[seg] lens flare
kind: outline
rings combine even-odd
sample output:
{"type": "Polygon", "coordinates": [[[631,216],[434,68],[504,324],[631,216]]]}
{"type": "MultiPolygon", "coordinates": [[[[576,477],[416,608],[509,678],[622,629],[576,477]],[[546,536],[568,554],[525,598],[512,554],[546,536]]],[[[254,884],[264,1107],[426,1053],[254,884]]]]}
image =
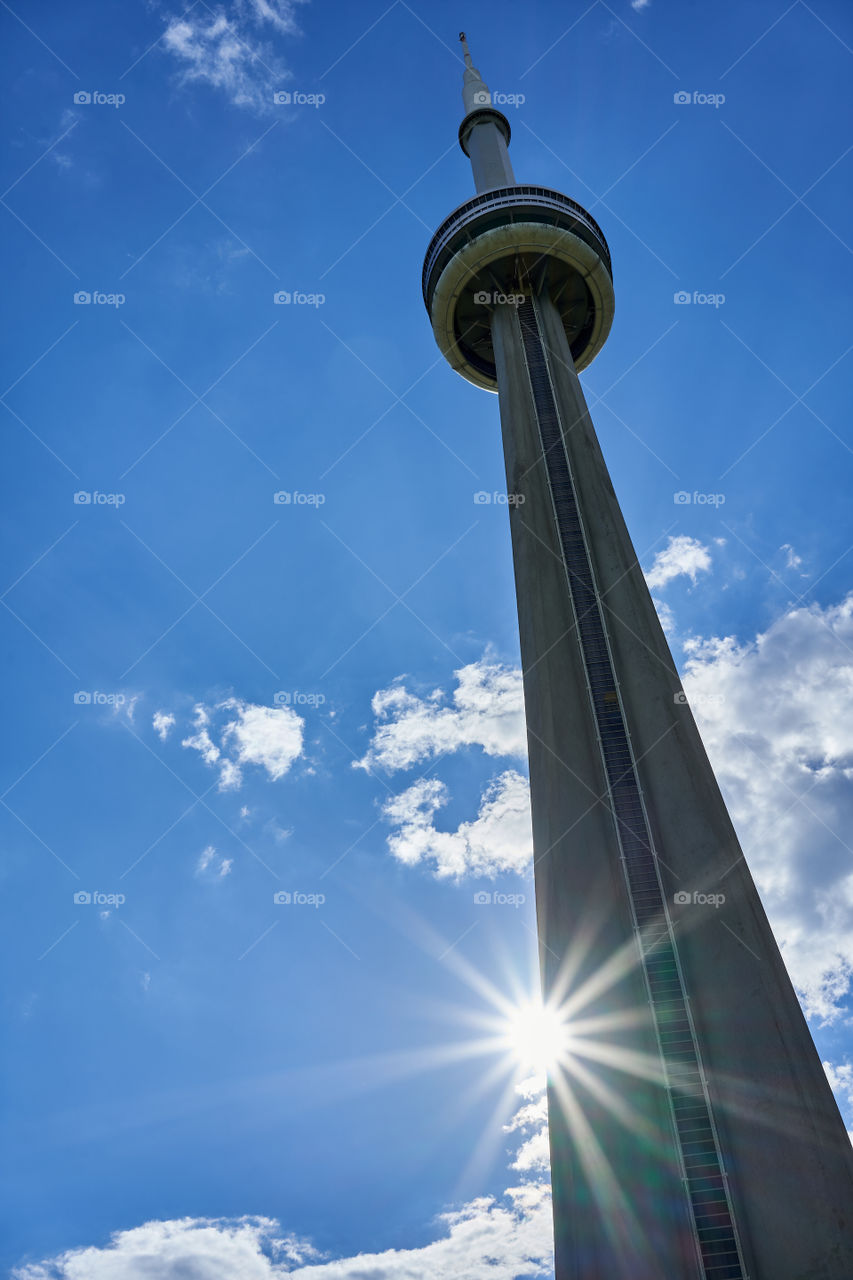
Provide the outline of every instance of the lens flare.
{"type": "Polygon", "coordinates": [[[506,1045],[520,1066],[538,1073],[550,1073],[566,1058],[569,1046],[569,1032],[565,1020],[558,1011],[537,999],[533,999],[517,1006],[508,1016],[506,1022],[506,1045]]]}

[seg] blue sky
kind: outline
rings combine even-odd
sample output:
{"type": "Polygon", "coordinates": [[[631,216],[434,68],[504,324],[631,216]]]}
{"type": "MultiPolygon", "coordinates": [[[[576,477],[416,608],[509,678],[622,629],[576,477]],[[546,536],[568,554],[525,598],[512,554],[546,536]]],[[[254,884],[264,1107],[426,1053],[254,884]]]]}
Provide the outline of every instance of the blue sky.
{"type": "Polygon", "coordinates": [[[611,244],[618,311],[609,342],[583,380],[611,473],[720,779],[849,1126],[853,1126],[853,865],[846,841],[853,817],[853,536],[850,531],[851,13],[840,0],[732,5],[436,3],[242,0],[219,5],[4,2],[4,312],[3,630],[7,735],[3,741],[4,1019],[18,1048],[5,1068],[4,1268],[20,1280],[134,1280],[146,1251],[166,1275],[346,1278],[369,1259],[374,1275],[432,1277],[548,1274],[549,1228],[541,1101],[532,1067],[509,1048],[507,1022],[535,989],[535,945],[515,610],[506,506],[474,499],[505,489],[496,399],[462,382],[439,358],[419,294],[422,257],[435,226],[474,189],[455,136],[461,112],[460,25],[493,92],[506,95],[516,176],[565,191],[592,211],[611,244]]]}

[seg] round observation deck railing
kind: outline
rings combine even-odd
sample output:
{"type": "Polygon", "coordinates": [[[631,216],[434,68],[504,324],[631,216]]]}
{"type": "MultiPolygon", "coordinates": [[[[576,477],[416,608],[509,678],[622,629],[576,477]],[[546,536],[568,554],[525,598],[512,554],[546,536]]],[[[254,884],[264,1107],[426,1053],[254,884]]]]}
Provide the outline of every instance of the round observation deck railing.
{"type": "Polygon", "coordinates": [[[422,285],[425,304],[430,309],[432,291],[439,276],[457,248],[457,236],[464,240],[474,228],[479,233],[491,227],[514,222],[541,222],[571,230],[599,254],[612,278],[612,268],[609,247],[601,229],[589,213],[578,203],[561,193],[544,187],[529,185],[517,185],[497,189],[477,195],[454,210],[437,229],[427,249],[422,276],[422,285]]]}

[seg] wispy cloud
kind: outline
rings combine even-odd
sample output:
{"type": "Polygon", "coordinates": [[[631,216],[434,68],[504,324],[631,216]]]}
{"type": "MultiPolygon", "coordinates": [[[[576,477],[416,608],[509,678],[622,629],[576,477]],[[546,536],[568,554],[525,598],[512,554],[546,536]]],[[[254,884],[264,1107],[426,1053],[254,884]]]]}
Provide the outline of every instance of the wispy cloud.
{"type": "MultiPolygon", "coordinates": [[[[789,570],[800,570],[803,564],[803,558],[797,553],[791,544],[785,543],[780,547],[780,551],[786,553],[786,559],[785,568],[789,570]]],[[[807,572],[799,576],[808,577],[807,572]]]]}
{"type": "Polygon", "coordinates": [[[199,856],[196,865],[196,874],[200,876],[208,872],[212,878],[221,879],[225,877],[230,873],[233,863],[231,859],[218,857],[216,849],[213,845],[208,845],[199,856]]]}
{"type": "Polygon", "coordinates": [[[265,36],[272,34],[291,36],[297,33],[296,8],[306,0],[234,0],[213,10],[205,5],[193,6],[181,15],[170,18],[160,44],[163,52],[177,60],[181,84],[199,83],[221,92],[236,106],[262,113],[273,109],[273,91],[292,76],[265,36]]]}

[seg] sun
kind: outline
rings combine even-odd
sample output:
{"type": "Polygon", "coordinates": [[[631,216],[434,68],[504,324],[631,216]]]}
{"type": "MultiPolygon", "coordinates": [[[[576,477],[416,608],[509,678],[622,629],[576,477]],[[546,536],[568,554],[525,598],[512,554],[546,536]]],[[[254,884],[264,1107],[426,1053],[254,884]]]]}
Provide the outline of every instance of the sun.
{"type": "Polygon", "coordinates": [[[507,1015],[505,1038],[507,1047],[520,1066],[538,1073],[551,1073],[564,1060],[568,1052],[570,1036],[566,1022],[558,1010],[535,998],[518,1005],[507,1015]]]}

